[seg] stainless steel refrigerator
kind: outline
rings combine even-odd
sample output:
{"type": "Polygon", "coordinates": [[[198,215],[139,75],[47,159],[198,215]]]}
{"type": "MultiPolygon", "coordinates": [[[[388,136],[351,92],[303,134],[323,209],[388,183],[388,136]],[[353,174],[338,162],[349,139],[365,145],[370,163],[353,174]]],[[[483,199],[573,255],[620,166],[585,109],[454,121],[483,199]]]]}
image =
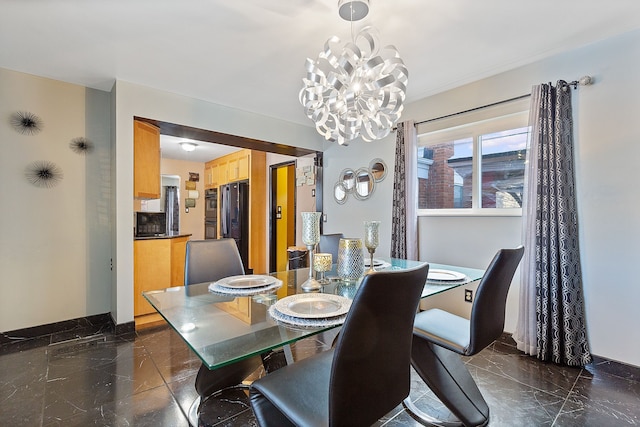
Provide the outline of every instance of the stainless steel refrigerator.
{"type": "Polygon", "coordinates": [[[240,181],[220,186],[220,229],[222,238],[233,238],[236,242],[246,273],[252,273],[248,268],[249,212],[248,199],[249,201],[249,184],[245,181],[240,181]]]}

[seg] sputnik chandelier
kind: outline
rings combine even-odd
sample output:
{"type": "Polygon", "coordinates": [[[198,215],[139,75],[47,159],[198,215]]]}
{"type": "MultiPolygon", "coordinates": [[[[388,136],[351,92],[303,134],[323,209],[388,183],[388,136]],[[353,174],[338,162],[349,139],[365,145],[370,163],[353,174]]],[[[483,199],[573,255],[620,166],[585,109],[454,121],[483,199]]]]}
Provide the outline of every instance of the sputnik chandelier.
{"type": "MultiPolygon", "coordinates": [[[[307,59],[305,65],[307,75],[303,80],[304,86],[299,94],[299,99],[305,110],[305,115],[315,122],[317,131],[328,140],[343,145],[359,137],[368,142],[387,136],[400,117],[403,109],[409,73],[396,48],[391,45],[379,49],[379,42],[371,27],[365,27],[349,42],[340,50],[340,39],[334,35],[328,39],[316,60],[307,59]]],[[[368,0],[339,0],[339,15],[352,23],[365,17],[369,11],[368,0]]]]}

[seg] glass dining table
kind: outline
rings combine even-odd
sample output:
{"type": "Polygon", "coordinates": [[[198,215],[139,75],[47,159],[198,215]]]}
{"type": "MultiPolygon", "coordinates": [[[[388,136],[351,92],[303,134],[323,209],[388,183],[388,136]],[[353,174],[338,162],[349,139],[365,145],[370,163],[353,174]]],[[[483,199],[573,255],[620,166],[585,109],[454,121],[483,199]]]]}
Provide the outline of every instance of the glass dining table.
{"type": "MultiPolygon", "coordinates": [[[[272,273],[268,275],[282,281],[282,285],[277,289],[246,296],[212,292],[209,282],[144,292],[143,296],[181,337],[209,370],[216,370],[254,356],[283,347],[288,364],[293,362],[289,344],[340,326],[333,324],[311,327],[287,324],[273,319],[268,308],[287,296],[305,293],[300,286],[310,275],[307,268],[272,273]]],[[[456,280],[427,280],[421,298],[443,293],[483,278],[484,270],[430,263],[430,272],[454,272],[456,280]]],[[[346,282],[338,279],[335,264],[332,271],[328,272],[320,293],[338,295],[353,299],[360,282],[346,282]]],[[[424,262],[395,259],[380,259],[384,269],[400,270],[417,266],[424,262]]]]}

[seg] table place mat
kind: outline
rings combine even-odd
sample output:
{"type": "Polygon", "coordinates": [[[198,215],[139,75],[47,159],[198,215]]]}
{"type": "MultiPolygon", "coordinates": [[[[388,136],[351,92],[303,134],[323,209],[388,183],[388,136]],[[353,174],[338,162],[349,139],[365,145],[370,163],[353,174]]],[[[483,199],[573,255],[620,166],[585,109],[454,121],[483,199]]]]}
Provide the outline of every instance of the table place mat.
{"type": "Polygon", "coordinates": [[[293,326],[307,328],[311,328],[333,326],[337,326],[344,323],[346,315],[329,318],[299,318],[286,315],[281,313],[272,304],[268,310],[270,316],[275,320],[288,326],[293,326]]]}
{"type": "Polygon", "coordinates": [[[465,283],[470,281],[469,277],[465,276],[464,278],[456,280],[443,280],[431,279],[427,278],[426,284],[438,285],[453,285],[461,283],[465,283]]]}
{"type": "Polygon", "coordinates": [[[211,283],[208,287],[209,291],[216,293],[228,295],[241,296],[249,296],[256,295],[276,290],[282,286],[283,282],[278,279],[273,283],[267,286],[241,289],[235,289],[222,286],[218,285],[217,282],[211,283]]]}

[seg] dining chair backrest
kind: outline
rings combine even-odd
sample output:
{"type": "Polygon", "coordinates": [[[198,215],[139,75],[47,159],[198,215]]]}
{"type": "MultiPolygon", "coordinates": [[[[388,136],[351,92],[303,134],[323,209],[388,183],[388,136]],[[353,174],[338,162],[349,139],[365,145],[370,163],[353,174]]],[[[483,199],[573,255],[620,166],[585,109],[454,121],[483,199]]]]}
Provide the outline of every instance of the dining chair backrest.
{"type": "Polygon", "coordinates": [[[184,284],[187,285],[205,282],[213,282],[225,277],[245,274],[245,272],[239,252],[235,240],[230,238],[223,239],[189,240],[186,245],[184,284]]]}
{"type": "Polygon", "coordinates": [[[330,425],[370,425],[397,406],[410,392],[410,364],[413,323],[429,268],[428,263],[416,268],[398,271],[376,272],[365,276],[354,298],[335,345],[329,387],[329,413],[330,425]]]}
{"type": "Polygon", "coordinates": [[[340,239],[344,237],[343,233],[335,233],[333,234],[324,234],[320,236],[320,241],[318,245],[318,252],[323,253],[328,253],[332,254],[333,263],[337,263],[339,243],[340,239]]]}
{"type": "Polygon", "coordinates": [[[477,353],[497,339],[504,331],[506,300],[509,289],[516,270],[525,250],[521,246],[514,249],[502,249],[498,251],[486,271],[477,289],[475,298],[472,308],[470,322],[470,342],[465,354],[470,355],[477,353]]]}

